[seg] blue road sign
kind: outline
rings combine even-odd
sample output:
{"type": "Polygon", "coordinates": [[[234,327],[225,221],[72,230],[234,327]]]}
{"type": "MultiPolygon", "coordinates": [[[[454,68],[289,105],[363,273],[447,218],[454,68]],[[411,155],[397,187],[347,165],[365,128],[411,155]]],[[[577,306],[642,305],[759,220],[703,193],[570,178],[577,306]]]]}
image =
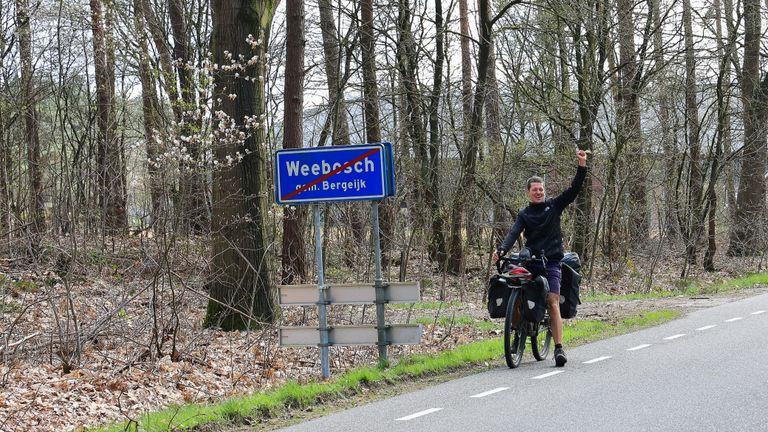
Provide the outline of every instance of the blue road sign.
{"type": "Polygon", "coordinates": [[[275,155],[276,202],[280,204],[301,204],[324,202],[380,199],[394,194],[394,180],[391,144],[386,143],[346,146],[337,146],[278,150],[275,155]]]}

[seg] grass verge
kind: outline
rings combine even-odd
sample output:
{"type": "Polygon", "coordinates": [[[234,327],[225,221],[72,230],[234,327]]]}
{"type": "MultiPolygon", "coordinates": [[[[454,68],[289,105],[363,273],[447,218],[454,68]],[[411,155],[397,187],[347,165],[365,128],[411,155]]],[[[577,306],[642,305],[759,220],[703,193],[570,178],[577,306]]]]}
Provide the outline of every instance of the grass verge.
{"type": "Polygon", "coordinates": [[[638,300],[662,298],[681,296],[711,295],[712,294],[732,292],[752,287],[756,285],[768,285],[768,273],[756,273],[733,279],[723,280],[711,283],[702,283],[693,279],[689,279],[681,281],[680,290],[656,290],[646,293],[631,293],[619,295],[609,294],[603,294],[585,295],[581,298],[583,302],[596,301],[629,300],[638,300]]]}
{"type": "MultiPolygon", "coordinates": [[[[500,337],[459,346],[452,350],[435,355],[416,355],[404,357],[393,367],[386,369],[371,367],[359,368],[342,374],[326,382],[313,382],[305,384],[290,382],[275,390],[237,398],[215,405],[194,404],[171,407],[159,412],[145,414],[136,421],[122,423],[93,430],[102,432],[113,431],[164,431],[198,429],[212,424],[229,425],[258,423],[263,419],[288,416],[292,410],[302,410],[359,394],[373,387],[401,383],[494,361],[498,361],[502,355],[502,341],[500,337]]],[[[676,318],[681,313],[672,311],[650,311],[629,317],[616,324],[593,320],[567,321],[564,327],[564,341],[569,347],[662,323],[676,318]]]]}

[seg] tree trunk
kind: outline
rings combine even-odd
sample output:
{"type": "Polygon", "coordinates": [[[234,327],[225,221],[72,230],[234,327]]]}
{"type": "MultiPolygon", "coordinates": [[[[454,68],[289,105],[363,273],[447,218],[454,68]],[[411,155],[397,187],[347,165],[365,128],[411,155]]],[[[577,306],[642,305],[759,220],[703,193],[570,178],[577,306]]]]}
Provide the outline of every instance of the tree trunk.
{"type": "Polygon", "coordinates": [[[117,139],[114,105],[115,80],[114,45],[112,37],[112,14],[109,9],[105,10],[101,0],[90,0],[92,23],[97,101],[97,122],[99,130],[97,157],[97,174],[100,200],[105,230],[110,235],[120,234],[127,225],[126,202],[121,141],[117,139]]]}
{"type": "Polygon", "coordinates": [[[175,118],[180,121],[182,115],[179,100],[179,93],[170,50],[166,36],[157,14],[149,0],[141,0],[149,32],[153,40],[158,52],[160,67],[163,79],[160,81],[168,95],[175,118]]]}
{"type": "Polygon", "coordinates": [[[332,132],[332,145],[349,145],[350,143],[346,104],[343,89],[339,74],[341,67],[341,49],[340,42],[335,24],[331,0],[317,0],[320,14],[320,22],[323,44],[324,62],[329,92],[329,101],[332,132]]]}
{"type": "Polygon", "coordinates": [[[439,202],[439,178],[440,167],[439,152],[441,144],[439,124],[439,115],[440,97],[442,89],[444,58],[444,33],[442,11],[442,0],[435,0],[435,22],[436,30],[435,53],[435,62],[432,91],[430,96],[429,113],[429,160],[427,169],[428,173],[428,184],[426,185],[425,196],[431,219],[431,230],[429,238],[429,253],[432,260],[438,262],[440,269],[444,268],[447,257],[447,249],[444,230],[445,218],[439,202]]]}
{"type": "Polygon", "coordinates": [[[460,31],[461,34],[460,41],[462,65],[461,69],[462,75],[462,99],[463,115],[462,119],[463,129],[465,134],[469,134],[469,125],[472,113],[472,68],[470,48],[471,34],[470,36],[469,24],[467,0],[459,0],[459,9],[460,31]]]}
{"type": "Polygon", "coordinates": [[[673,134],[670,116],[671,108],[670,96],[671,90],[669,75],[665,66],[665,49],[662,37],[662,25],[660,4],[662,0],[653,0],[652,4],[655,30],[654,35],[654,59],[657,69],[660,69],[657,81],[658,88],[659,120],[661,131],[660,140],[664,159],[663,164],[664,176],[662,219],[659,223],[664,237],[669,241],[679,239],[679,233],[675,209],[675,193],[676,159],[677,151],[673,134]]]}
{"type": "Polygon", "coordinates": [[[147,165],[150,194],[152,223],[158,220],[163,210],[163,192],[161,174],[157,166],[154,162],[158,155],[158,151],[155,134],[158,127],[156,117],[159,113],[154,81],[152,77],[152,69],[144,23],[147,11],[145,10],[141,0],[134,0],[134,22],[140,51],[139,66],[139,76],[142,88],[142,109],[147,158],[150,162],[147,165]]]}
{"type": "MultiPolygon", "coordinates": [[[[727,97],[724,116],[725,128],[723,139],[723,151],[730,156],[733,150],[730,100],[732,96],[731,77],[732,63],[730,59],[735,57],[736,51],[734,47],[737,35],[733,21],[734,20],[732,0],[723,0],[722,5],[723,9],[721,15],[719,0],[715,0],[715,6],[717,13],[717,32],[719,44],[722,45],[722,30],[720,30],[721,22],[724,21],[726,25],[728,44],[728,48],[724,49],[722,53],[725,66],[722,70],[724,71],[724,79],[728,86],[727,97]]],[[[735,181],[736,175],[736,165],[732,159],[730,159],[725,169],[728,171],[724,174],[725,182],[725,204],[728,210],[728,220],[732,221],[736,220],[736,185],[735,181]]]]}
{"type": "MultiPolygon", "coordinates": [[[[360,0],[361,20],[359,26],[361,49],[363,81],[363,96],[366,137],[368,143],[382,142],[380,123],[378,85],[376,74],[376,61],[373,6],[373,0],[360,0]]],[[[380,219],[381,249],[383,258],[383,264],[386,268],[390,262],[386,257],[391,253],[394,230],[394,210],[390,200],[385,200],[379,205],[380,219]]]]}
{"type": "Polygon", "coordinates": [[[39,118],[34,97],[33,68],[31,38],[30,13],[28,0],[16,0],[16,9],[19,40],[19,49],[21,60],[21,79],[23,87],[23,113],[25,121],[25,137],[27,144],[27,167],[29,190],[29,202],[28,227],[29,239],[32,253],[37,255],[40,245],[41,237],[46,228],[45,213],[42,191],[42,177],[41,156],[39,132],[39,118]]]}
{"type": "MultiPolygon", "coordinates": [[[[598,1],[588,8],[578,8],[576,15],[577,24],[574,28],[572,36],[576,63],[574,75],[577,79],[577,104],[579,123],[577,145],[580,150],[591,150],[593,146],[593,133],[598,111],[604,94],[605,63],[607,59],[608,9],[605,2],[598,1]],[[588,10],[592,11],[583,18],[581,14],[588,10]]],[[[583,262],[588,262],[594,254],[588,253],[592,226],[592,183],[589,176],[576,200],[576,216],[574,220],[574,241],[572,249],[579,254],[583,262]]],[[[598,219],[595,229],[595,238],[592,243],[592,252],[596,248],[600,219],[598,219]]],[[[594,160],[589,159],[588,166],[596,164],[594,160]]]]}
{"type": "MultiPolygon", "coordinates": [[[[490,160],[496,162],[491,166],[499,174],[493,178],[497,180],[498,190],[503,190],[507,180],[507,150],[502,140],[500,105],[500,92],[496,75],[496,63],[495,44],[491,44],[489,60],[488,81],[488,90],[486,104],[486,135],[491,156],[490,160]]],[[[491,248],[501,243],[511,225],[510,214],[507,210],[504,201],[500,200],[493,205],[493,222],[491,234],[491,248]]]]}
{"type": "MultiPolygon", "coordinates": [[[[286,0],[286,49],[284,103],[284,123],[283,148],[301,148],[303,141],[303,91],[304,69],[304,0],[286,0]]],[[[306,206],[285,206],[283,216],[282,263],[282,284],[303,283],[307,277],[307,268],[304,230],[307,217],[306,206]]]]}
{"type": "Polygon", "coordinates": [[[398,27],[398,39],[397,62],[405,98],[405,116],[404,121],[413,151],[416,172],[412,181],[412,188],[411,211],[415,217],[417,229],[424,229],[427,225],[427,213],[432,203],[431,198],[427,198],[430,178],[428,154],[428,148],[422,97],[418,84],[417,72],[419,67],[417,47],[412,30],[412,12],[410,2],[406,0],[401,0],[399,4],[398,27]]]}
{"type": "Polygon", "coordinates": [[[180,123],[179,135],[183,137],[192,137],[185,141],[185,146],[192,162],[181,161],[181,177],[179,181],[179,194],[180,214],[184,228],[195,234],[201,234],[207,232],[209,228],[209,211],[206,196],[205,175],[199,167],[201,160],[200,140],[195,137],[195,131],[200,130],[200,121],[196,115],[195,88],[194,76],[190,67],[190,55],[188,47],[189,32],[186,23],[186,18],[182,0],[168,0],[168,9],[173,37],[173,58],[175,62],[175,70],[181,95],[180,106],[175,112],[179,115],[176,120],[180,123]]]}
{"type": "Polygon", "coordinates": [[[270,1],[246,0],[234,2],[214,0],[212,4],[212,19],[213,23],[212,48],[214,63],[221,65],[215,74],[214,100],[220,98],[222,103],[213,109],[223,112],[215,124],[214,159],[224,165],[225,158],[241,151],[242,161],[229,166],[221,166],[213,172],[212,261],[208,285],[211,295],[204,325],[229,330],[260,327],[276,320],[278,309],[276,291],[270,277],[271,260],[268,255],[265,217],[267,200],[265,135],[267,131],[265,89],[266,56],[270,28],[276,5],[270,1]],[[237,59],[241,55],[256,62],[224,68],[231,65],[231,59],[237,59]],[[246,118],[256,118],[257,122],[247,123],[246,118]],[[228,94],[235,94],[237,98],[229,99],[228,94]],[[253,35],[253,44],[249,43],[249,35],[253,35]],[[244,139],[239,138],[240,131],[246,135],[244,139]]]}
{"type": "Polygon", "coordinates": [[[760,77],[761,12],[759,0],[745,0],[744,5],[745,39],[741,84],[743,110],[744,140],[741,169],[738,188],[736,217],[732,224],[731,235],[728,254],[732,256],[751,256],[761,253],[765,242],[763,225],[765,206],[765,181],[766,151],[765,106],[768,90],[768,74],[761,87],[760,77]]]}
{"type": "Polygon", "coordinates": [[[696,75],[691,16],[691,7],[690,0],[683,0],[683,17],[685,45],[686,71],[686,114],[689,168],[688,189],[686,208],[686,224],[682,230],[686,244],[686,258],[689,264],[696,264],[697,246],[704,228],[703,226],[702,197],[703,176],[700,164],[700,145],[699,141],[700,129],[698,114],[696,75]]]}
{"type": "Polygon", "coordinates": [[[618,112],[618,135],[617,139],[624,150],[624,173],[626,173],[629,190],[629,214],[627,218],[630,236],[633,243],[638,244],[646,240],[649,234],[649,224],[645,183],[645,168],[640,121],[639,90],[640,73],[638,68],[637,55],[634,40],[634,3],[630,0],[621,0],[617,2],[618,18],[619,46],[620,61],[619,70],[619,90],[620,104],[618,112]]]}
{"type": "MultiPolygon", "coordinates": [[[[10,149],[5,139],[6,129],[6,114],[4,111],[4,105],[0,102],[0,232],[5,233],[10,233],[11,229],[11,217],[10,206],[11,200],[9,199],[10,189],[10,185],[8,181],[9,175],[7,168],[7,164],[10,158],[10,149]]],[[[0,57],[0,70],[5,65],[0,57]]],[[[0,46],[0,52],[2,52],[2,46],[0,46]]]]}

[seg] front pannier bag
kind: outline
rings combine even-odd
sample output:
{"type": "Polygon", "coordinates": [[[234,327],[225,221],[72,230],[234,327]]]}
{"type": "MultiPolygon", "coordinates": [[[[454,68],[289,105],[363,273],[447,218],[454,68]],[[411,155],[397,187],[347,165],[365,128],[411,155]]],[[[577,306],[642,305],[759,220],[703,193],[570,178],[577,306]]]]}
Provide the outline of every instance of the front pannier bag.
{"type": "Polygon", "coordinates": [[[507,305],[510,294],[510,288],[505,279],[500,275],[493,275],[489,281],[488,294],[488,310],[491,318],[505,318],[507,305]]]}
{"type": "Polygon", "coordinates": [[[547,306],[546,303],[546,299],[549,292],[549,288],[548,281],[541,276],[537,276],[531,283],[524,285],[523,295],[524,297],[523,308],[523,313],[526,319],[531,322],[538,322],[542,320],[545,314],[547,306]]]}

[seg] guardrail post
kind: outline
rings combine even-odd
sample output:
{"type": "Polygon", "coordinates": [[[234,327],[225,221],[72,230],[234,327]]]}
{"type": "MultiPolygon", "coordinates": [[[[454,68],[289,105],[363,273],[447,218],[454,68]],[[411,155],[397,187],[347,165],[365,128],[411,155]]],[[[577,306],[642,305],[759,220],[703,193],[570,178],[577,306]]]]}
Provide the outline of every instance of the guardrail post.
{"type": "Polygon", "coordinates": [[[327,306],[328,302],[327,289],[324,282],[324,276],[321,229],[322,225],[321,218],[321,205],[314,205],[313,209],[315,236],[315,251],[317,267],[318,288],[319,292],[318,306],[320,341],[322,374],[324,379],[330,378],[329,355],[329,332],[327,324],[327,306]]]}
{"type": "Polygon", "coordinates": [[[387,352],[387,346],[389,342],[387,338],[385,319],[385,306],[386,301],[382,275],[379,217],[378,202],[373,200],[372,205],[372,219],[373,239],[375,255],[375,286],[377,326],[379,362],[379,366],[384,367],[388,365],[387,352]]]}

